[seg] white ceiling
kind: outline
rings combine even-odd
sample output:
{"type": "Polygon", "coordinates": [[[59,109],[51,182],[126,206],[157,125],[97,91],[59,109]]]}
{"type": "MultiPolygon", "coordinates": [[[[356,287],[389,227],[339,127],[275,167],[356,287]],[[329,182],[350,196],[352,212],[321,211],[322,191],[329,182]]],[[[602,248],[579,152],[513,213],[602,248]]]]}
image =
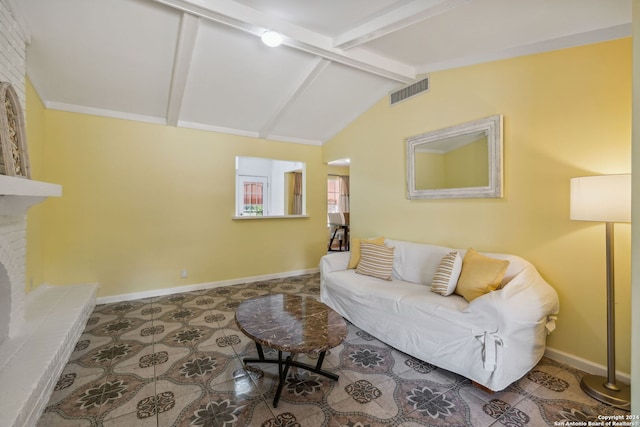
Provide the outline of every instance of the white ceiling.
{"type": "Polygon", "coordinates": [[[27,73],[47,108],[87,113],[301,143],[322,144],[384,96],[425,73],[465,65],[618,38],[631,35],[631,0],[194,0],[12,0],[27,40],[27,73]],[[268,48],[258,38],[267,28],[281,32],[286,39],[282,47],[268,48]]]}

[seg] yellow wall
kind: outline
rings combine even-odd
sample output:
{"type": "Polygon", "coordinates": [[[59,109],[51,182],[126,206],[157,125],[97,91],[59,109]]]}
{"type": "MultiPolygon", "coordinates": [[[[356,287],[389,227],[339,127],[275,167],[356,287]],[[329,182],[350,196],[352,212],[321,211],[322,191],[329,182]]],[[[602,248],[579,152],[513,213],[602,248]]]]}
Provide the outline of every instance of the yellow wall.
{"type": "MultiPolygon", "coordinates": [[[[100,283],[99,297],[315,268],[326,249],[326,166],[321,164],[321,147],[271,141],[51,110],[46,110],[45,172],[41,179],[63,185],[63,198],[47,201],[44,228],[44,278],[51,284],[100,283]],[[237,155],[305,161],[307,170],[307,211],[309,218],[289,219],[233,220],[235,197],[235,159],[237,155]],[[188,269],[188,278],[180,279],[181,269],[188,269]]],[[[36,276],[36,271],[31,269],[27,274],[36,276]]]]}
{"type": "Polygon", "coordinates": [[[347,166],[327,166],[327,173],[331,175],[336,175],[349,176],[350,172],[349,167],[347,166]]]}
{"type": "MultiPolygon", "coordinates": [[[[45,133],[45,109],[30,81],[26,78],[26,109],[25,113],[26,119],[27,144],[29,155],[31,174],[32,179],[40,181],[44,180],[44,155],[45,133]]],[[[43,225],[46,201],[30,208],[27,215],[27,244],[26,267],[26,291],[28,292],[45,282],[44,269],[44,252],[43,225]]]]}
{"type": "MultiPolygon", "coordinates": [[[[631,39],[609,42],[431,73],[431,91],[392,107],[383,99],[324,146],[324,159],[351,158],[351,211],[353,236],[386,236],[393,238],[520,255],[534,263],[560,295],[561,309],[557,330],[547,340],[550,347],[602,364],[606,364],[605,241],[603,224],[569,220],[569,178],[577,176],[629,172],[631,167],[631,39]],[[504,116],[505,195],[502,199],[406,200],[404,138],[495,114],[504,116]]],[[[618,369],[630,372],[630,224],[616,224],[616,251],[617,349],[618,369]]]]}

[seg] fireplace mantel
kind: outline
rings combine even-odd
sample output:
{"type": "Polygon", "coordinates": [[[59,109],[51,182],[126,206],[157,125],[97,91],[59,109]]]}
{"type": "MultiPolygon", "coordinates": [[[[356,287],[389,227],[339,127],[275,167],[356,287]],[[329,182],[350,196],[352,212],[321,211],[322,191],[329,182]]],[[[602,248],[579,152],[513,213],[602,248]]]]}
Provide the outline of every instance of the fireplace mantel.
{"type": "Polygon", "coordinates": [[[24,214],[32,206],[42,201],[48,197],[62,197],[62,187],[61,185],[27,179],[25,178],[0,175],[0,216],[24,214]]]}
{"type": "Polygon", "coordinates": [[[62,195],[62,185],[33,180],[21,177],[17,177],[4,175],[0,175],[0,194],[3,195],[28,196],[49,196],[58,197],[62,195]]]}
{"type": "Polygon", "coordinates": [[[29,208],[34,205],[43,201],[48,197],[59,197],[63,194],[61,185],[27,179],[28,178],[0,175],[0,263],[8,275],[0,277],[2,282],[6,279],[10,283],[1,283],[0,294],[3,300],[0,304],[0,341],[17,335],[24,322],[24,309],[25,287],[24,273],[26,265],[26,215],[29,208]]]}

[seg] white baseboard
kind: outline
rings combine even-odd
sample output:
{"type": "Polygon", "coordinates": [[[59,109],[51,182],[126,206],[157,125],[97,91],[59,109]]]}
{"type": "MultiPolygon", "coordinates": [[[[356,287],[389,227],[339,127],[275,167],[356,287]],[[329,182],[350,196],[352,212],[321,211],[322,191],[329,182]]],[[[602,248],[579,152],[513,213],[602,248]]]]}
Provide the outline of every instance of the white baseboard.
{"type": "MultiPolygon", "coordinates": [[[[568,353],[548,347],[545,349],[545,355],[549,358],[595,375],[607,376],[607,367],[604,365],[598,364],[591,361],[572,354],[568,353]]],[[[617,380],[623,383],[630,384],[631,380],[631,374],[617,370],[616,371],[616,380],[617,380]]],[[[602,350],[606,352],[606,347],[602,350]]]]}
{"type": "Polygon", "coordinates": [[[95,300],[97,304],[102,304],[113,303],[138,299],[154,297],[167,295],[184,292],[189,292],[246,283],[283,278],[308,274],[319,273],[319,268],[310,269],[256,276],[220,281],[197,284],[161,289],[156,289],[148,291],[123,294],[111,296],[99,297],[95,300]]]}

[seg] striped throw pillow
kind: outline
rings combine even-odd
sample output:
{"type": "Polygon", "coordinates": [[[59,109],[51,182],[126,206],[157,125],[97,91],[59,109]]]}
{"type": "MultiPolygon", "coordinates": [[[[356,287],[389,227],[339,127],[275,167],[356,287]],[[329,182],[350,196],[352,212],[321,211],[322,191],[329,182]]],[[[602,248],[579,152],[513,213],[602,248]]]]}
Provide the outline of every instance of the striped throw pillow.
{"type": "Polygon", "coordinates": [[[431,291],[444,296],[449,296],[454,292],[462,269],[462,258],[458,252],[451,252],[442,258],[432,280],[431,287],[431,291]]]}
{"type": "Polygon", "coordinates": [[[391,280],[394,257],[394,248],[367,242],[361,240],[360,245],[360,260],[356,269],[356,273],[370,276],[386,280],[391,280]]]}

